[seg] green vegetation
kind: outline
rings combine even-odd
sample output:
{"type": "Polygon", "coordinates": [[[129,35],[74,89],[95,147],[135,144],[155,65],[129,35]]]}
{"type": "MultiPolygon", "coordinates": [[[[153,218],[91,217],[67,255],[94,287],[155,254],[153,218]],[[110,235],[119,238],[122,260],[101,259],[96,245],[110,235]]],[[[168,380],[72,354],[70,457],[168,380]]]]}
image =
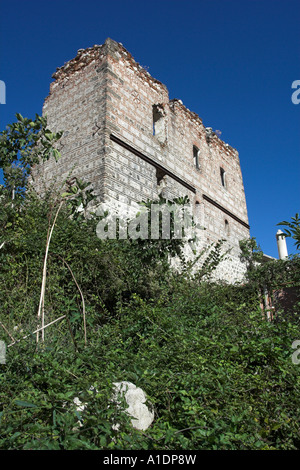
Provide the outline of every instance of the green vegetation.
{"type": "Polygon", "coordinates": [[[300,222],[299,213],[295,213],[295,217],[291,217],[291,222],[287,221],[283,221],[277,224],[281,226],[287,227],[289,227],[284,229],[284,234],[288,237],[290,237],[295,240],[295,245],[298,250],[300,250],[300,222]]]}
{"type": "Polygon", "coordinates": [[[300,449],[300,366],[292,362],[292,342],[299,339],[299,297],[288,311],[278,306],[273,322],[266,321],[260,306],[262,289],[266,286],[269,292],[287,286],[300,288],[300,258],[296,256],[286,261],[276,261],[261,265],[255,264],[259,251],[254,241],[242,243],[242,256],[249,269],[247,282],[237,286],[208,282],[221,257],[221,242],[202,256],[202,268],[192,275],[189,264],[183,260],[183,241],[174,239],[153,241],[141,240],[100,240],[95,234],[99,218],[77,210],[81,203],[84,209],[94,198],[89,186],[75,179],[70,182],[62,195],[53,194],[50,190],[40,198],[29,188],[25,195],[20,185],[20,198],[11,199],[11,191],[5,186],[1,189],[0,238],[0,302],[1,339],[13,346],[7,347],[7,363],[0,366],[0,449],[172,449],[300,449]],[[145,390],[155,413],[154,423],[145,431],[134,430],[129,417],[110,403],[113,383],[123,380],[129,381],[145,390]],[[37,315],[40,305],[46,325],[64,315],[64,318],[45,329],[45,340],[36,341],[37,315]],[[170,256],[180,256],[183,268],[181,273],[172,270],[168,261],[170,256]],[[75,397],[88,404],[84,412],[78,411],[73,401],[75,397]],[[41,303],[43,267],[46,266],[45,295],[41,303]],[[48,243],[49,249],[45,265],[45,251],[48,243]],[[116,422],[120,424],[118,431],[113,426],[116,422]]]}

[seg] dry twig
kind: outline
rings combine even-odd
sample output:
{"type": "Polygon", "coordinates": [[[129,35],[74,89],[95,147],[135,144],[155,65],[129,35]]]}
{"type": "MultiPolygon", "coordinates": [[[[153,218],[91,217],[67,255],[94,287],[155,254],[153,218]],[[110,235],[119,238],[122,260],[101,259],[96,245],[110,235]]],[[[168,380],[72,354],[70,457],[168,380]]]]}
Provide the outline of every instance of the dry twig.
{"type": "Polygon", "coordinates": [[[48,229],[46,248],[45,256],[44,260],[43,271],[41,291],[40,299],[37,317],[39,322],[40,317],[42,317],[42,328],[37,330],[36,342],[38,343],[39,339],[39,331],[42,331],[42,341],[44,341],[44,301],[46,281],[47,260],[49,249],[50,242],[55,224],[57,219],[57,217],[62,206],[64,201],[61,201],[55,216],[54,221],[50,230],[50,233],[48,229]]]}
{"type": "Polygon", "coordinates": [[[86,326],[85,303],[83,294],[78,284],[71,268],[64,258],[57,254],[56,254],[63,262],[69,270],[76,285],[80,294],[82,301],[82,310],[84,327],[84,331],[85,345],[87,345],[87,335],[86,326]]]}
{"type": "Polygon", "coordinates": [[[7,346],[8,347],[10,347],[24,339],[28,338],[30,336],[43,330],[49,326],[61,320],[67,316],[65,315],[64,315],[42,327],[37,329],[30,334],[27,335],[23,337],[19,340],[15,341],[7,346]]]}
{"type": "Polygon", "coordinates": [[[6,332],[10,338],[14,341],[15,341],[13,337],[6,328],[2,322],[0,322],[0,324],[2,327],[6,332]]]}

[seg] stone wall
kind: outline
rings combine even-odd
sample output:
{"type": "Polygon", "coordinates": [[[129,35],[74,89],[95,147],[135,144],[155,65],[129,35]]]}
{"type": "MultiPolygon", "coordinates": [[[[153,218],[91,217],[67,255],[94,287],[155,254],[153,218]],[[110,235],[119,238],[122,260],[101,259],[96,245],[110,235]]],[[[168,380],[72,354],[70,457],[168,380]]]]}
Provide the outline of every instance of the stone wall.
{"type": "Polygon", "coordinates": [[[58,164],[48,162],[35,169],[35,175],[39,174],[36,185],[41,183],[43,174],[48,183],[54,176],[60,181],[68,175],[70,171],[93,184],[94,190],[102,201],[119,201],[128,205],[146,198],[155,199],[160,194],[168,198],[188,195],[197,219],[206,229],[203,233],[202,245],[226,238],[226,245],[231,248],[231,261],[223,262],[216,275],[232,282],[243,277],[244,267],[239,260],[239,240],[250,237],[245,196],[238,152],[220,139],[210,128],[206,128],[199,116],[186,108],[180,100],[169,100],[167,87],[151,76],[120,43],[107,39],[104,45],[78,51],[77,56],[55,72],[49,95],[46,99],[43,111],[48,117],[48,125],[52,131],[65,131],[60,144],[62,157],[58,164]]]}
{"type": "Polygon", "coordinates": [[[41,190],[43,179],[47,183],[56,179],[59,184],[71,174],[92,182],[99,195],[103,197],[103,186],[105,167],[104,150],[104,137],[106,106],[106,87],[107,81],[106,64],[101,55],[101,47],[97,46],[86,51],[79,50],[76,58],[69,62],[59,69],[52,75],[56,80],[50,84],[50,95],[46,98],[43,109],[43,115],[47,115],[48,127],[54,131],[63,130],[63,135],[59,143],[58,147],[63,157],[56,163],[52,160],[36,167],[33,172],[36,187],[41,190]]]}

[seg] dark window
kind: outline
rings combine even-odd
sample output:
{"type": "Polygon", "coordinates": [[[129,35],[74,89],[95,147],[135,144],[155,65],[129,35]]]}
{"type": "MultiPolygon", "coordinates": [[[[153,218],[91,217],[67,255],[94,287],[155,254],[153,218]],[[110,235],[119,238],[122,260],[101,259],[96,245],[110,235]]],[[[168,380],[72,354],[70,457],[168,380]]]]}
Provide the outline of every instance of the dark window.
{"type": "Polygon", "coordinates": [[[193,152],[194,164],[196,168],[196,169],[200,169],[199,162],[199,150],[194,144],[193,148],[193,152]]]}
{"type": "Polygon", "coordinates": [[[166,173],[161,169],[157,168],[156,171],[157,186],[158,185],[160,185],[166,175],[166,173]]]}
{"type": "Polygon", "coordinates": [[[153,135],[160,141],[158,142],[164,143],[166,140],[167,135],[166,124],[166,118],[164,109],[162,105],[153,105],[152,109],[153,111],[153,135]]]}
{"type": "Polygon", "coordinates": [[[221,183],[223,187],[226,187],[225,175],[225,171],[221,166],[220,171],[221,183]]]}
{"type": "Polygon", "coordinates": [[[229,236],[230,232],[229,225],[229,223],[227,219],[225,219],[225,232],[226,236],[229,236]]]}

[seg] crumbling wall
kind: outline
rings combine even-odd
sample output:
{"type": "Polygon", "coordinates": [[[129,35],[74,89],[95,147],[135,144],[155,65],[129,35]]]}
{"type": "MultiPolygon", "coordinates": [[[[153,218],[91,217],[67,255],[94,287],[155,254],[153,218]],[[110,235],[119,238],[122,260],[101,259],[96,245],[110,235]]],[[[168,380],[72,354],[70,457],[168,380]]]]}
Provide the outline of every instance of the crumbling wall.
{"type": "Polygon", "coordinates": [[[108,195],[113,198],[128,203],[148,198],[154,199],[161,193],[164,197],[171,198],[187,195],[194,206],[194,213],[201,225],[205,226],[206,230],[202,232],[202,244],[206,245],[225,237],[227,241],[224,246],[231,249],[229,260],[222,262],[216,274],[225,279],[237,280],[242,278],[246,269],[239,259],[239,240],[250,237],[245,196],[238,152],[219,138],[210,128],[206,128],[198,115],[186,108],[180,100],[169,100],[168,92],[165,86],[150,76],[121,45],[118,52],[110,55],[108,61],[112,76],[110,99],[107,117],[107,131],[138,150],[166,169],[177,175],[183,182],[187,182],[195,191],[189,189],[171,176],[155,169],[155,167],[114,141],[107,141],[108,195]],[[193,153],[193,146],[199,149],[198,169],[196,168],[193,153]],[[220,169],[225,171],[225,185],[222,184],[220,169]]]}
{"type": "Polygon", "coordinates": [[[193,206],[194,214],[200,224],[206,227],[201,240],[202,246],[226,238],[226,246],[231,248],[231,261],[223,262],[218,271],[221,277],[232,282],[242,278],[245,269],[239,259],[239,240],[250,237],[245,196],[238,152],[220,139],[210,128],[206,128],[198,115],[186,108],[179,99],[170,100],[167,87],[151,76],[120,43],[107,39],[103,45],[79,51],[76,57],[55,72],[49,95],[45,102],[44,112],[48,117],[49,127],[55,131],[64,130],[61,145],[62,158],[58,164],[48,163],[38,168],[48,181],[55,176],[61,181],[75,167],[73,173],[93,183],[95,192],[103,200],[129,204],[147,199],[155,199],[160,194],[169,199],[187,194],[193,206]]]}
{"type": "Polygon", "coordinates": [[[55,180],[59,183],[68,178],[70,174],[91,182],[97,189],[99,196],[103,198],[103,181],[105,169],[104,150],[104,138],[106,102],[107,72],[103,47],[95,46],[87,50],[79,50],[76,57],[52,74],[55,81],[50,84],[50,95],[46,98],[43,109],[43,115],[47,117],[48,127],[53,131],[63,131],[63,135],[58,144],[58,148],[61,152],[62,156],[57,163],[52,160],[36,167],[33,172],[36,188],[41,189],[44,182],[48,183],[55,180]]]}

